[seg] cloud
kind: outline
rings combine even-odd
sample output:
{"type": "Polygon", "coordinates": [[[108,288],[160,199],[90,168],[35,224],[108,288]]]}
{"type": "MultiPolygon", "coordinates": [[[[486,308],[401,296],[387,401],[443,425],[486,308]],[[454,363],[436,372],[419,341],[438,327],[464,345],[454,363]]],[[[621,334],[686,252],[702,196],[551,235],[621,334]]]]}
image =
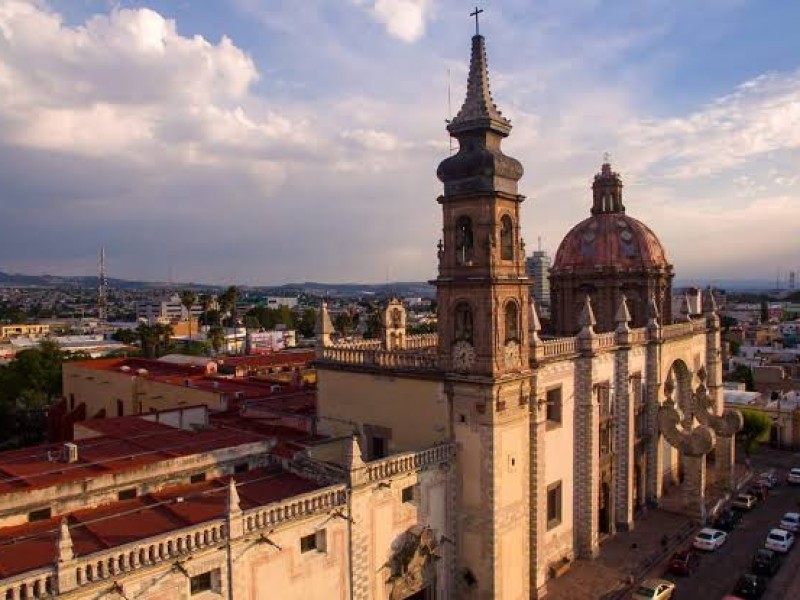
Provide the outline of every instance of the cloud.
{"type": "Polygon", "coordinates": [[[432,18],[434,7],[434,0],[354,0],[355,4],[365,7],[374,19],[384,25],[388,33],[394,37],[408,43],[414,42],[424,35],[427,22],[432,18]]]}

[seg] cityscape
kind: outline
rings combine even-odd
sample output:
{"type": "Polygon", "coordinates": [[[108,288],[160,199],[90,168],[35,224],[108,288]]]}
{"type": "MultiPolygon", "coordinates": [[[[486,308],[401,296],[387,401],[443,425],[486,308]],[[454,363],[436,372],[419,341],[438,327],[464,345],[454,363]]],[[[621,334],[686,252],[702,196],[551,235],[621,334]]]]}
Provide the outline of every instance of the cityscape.
{"type": "Polygon", "coordinates": [[[742,2],[672,3],[500,2],[469,7],[453,0],[309,0],[309,4],[231,0],[200,6],[193,3],[0,0],[0,162],[4,216],[0,228],[0,599],[383,600],[731,600],[800,598],[800,319],[800,251],[796,241],[800,115],[800,45],[792,34],[800,9],[742,2]]]}

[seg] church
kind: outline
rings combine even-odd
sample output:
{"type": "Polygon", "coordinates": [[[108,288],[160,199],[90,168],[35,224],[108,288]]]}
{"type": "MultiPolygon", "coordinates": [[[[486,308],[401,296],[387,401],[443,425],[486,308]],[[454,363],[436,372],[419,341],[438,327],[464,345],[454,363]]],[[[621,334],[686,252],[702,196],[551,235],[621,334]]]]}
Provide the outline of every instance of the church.
{"type": "MultiPolygon", "coordinates": [[[[306,430],[299,415],[243,403],[224,428],[209,426],[207,405],[82,422],[64,448],[34,448],[0,454],[0,599],[13,600],[48,597],[72,598],[345,600],[520,600],[546,596],[548,582],[573,560],[597,557],[603,537],[635,528],[640,508],[660,506],[667,490],[687,515],[706,517],[710,486],[732,486],[735,433],[743,426],[740,413],[723,409],[719,318],[712,293],[706,294],[701,312],[687,310],[675,321],[669,308],[673,273],[662,244],[650,228],[625,213],[621,178],[606,160],[593,182],[590,216],[570,231],[560,246],[551,272],[556,337],[544,337],[525,271],[525,249],[520,233],[525,198],[517,190],[524,166],[501,150],[513,127],[494,103],[490,89],[484,36],[474,35],[466,97],[459,112],[446,127],[460,147],[440,164],[442,235],[438,245],[437,334],[407,335],[404,305],[393,300],[385,307],[381,339],[341,341],[323,302],[316,329],[317,398],[314,417],[306,430]],[[269,424],[245,430],[248,417],[269,415],[269,424]]],[[[65,370],[65,387],[100,396],[113,385],[110,369],[65,370]]],[[[122,365],[113,376],[145,394],[153,392],[154,373],[122,365]]]]}

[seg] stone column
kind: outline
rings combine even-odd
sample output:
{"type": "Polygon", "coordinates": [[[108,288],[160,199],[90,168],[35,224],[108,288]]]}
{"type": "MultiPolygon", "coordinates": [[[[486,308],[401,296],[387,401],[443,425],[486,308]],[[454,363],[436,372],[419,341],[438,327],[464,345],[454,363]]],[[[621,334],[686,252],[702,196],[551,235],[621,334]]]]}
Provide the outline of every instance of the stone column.
{"type": "Polygon", "coordinates": [[[657,506],[662,496],[662,459],[663,452],[661,435],[659,430],[658,421],[659,396],[661,385],[660,373],[661,359],[662,330],[658,320],[658,310],[655,299],[652,295],[649,304],[649,318],[647,326],[647,336],[645,380],[645,409],[647,417],[648,440],[647,445],[646,484],[646,500],[652,506],[657,506]]]}
{"type": "Polygon", "coordinates": [[[576,360],[575,391],[575,433],[576,439],[574,459],[574,525],[577,555],[581,558],[594,558],[599,553],[598,518],[599,484],[599,407],[593,388],[593,363],[597,348],[597,341],[594,329],[595,321],[589,297],[587,295],[579,323],[582,329],[578,336],[578,348],[581,354],[576,360]]]}
{"type": "Polygon", "coordinates": [[[704,522],[706,516],[705,505],[706,471],[706,455],[695,456],[683,454],[684,469],[685,477],[682,487],[685,503],[685,509],[687,514],[704,522]]]}
{"type": "Polygon", "coordinates": [[[350,597],[354,600],[370,600],[370,585],[372,565],[370,559],[370,542],[369,529],[371,525],[367,517],[369,513],[369,498],[371,491],[367,483],[366,470],[357,436],[354,435],[346,450],[345,462],[349,472],[350,490],[348,511],[352,522],[350,529],[350,555],[351,581],[352,587],[350,597]]]}
{"type": "Polygon", "coordinates": [[[628,325],[630,317],[625,296],[623,294],[615,318],[616,326],[615,335],[617,347],[614,359],[614,386],[615,428],[614,483],[615,509],[614,520],[616,531],[627,531],[633,527],[634,500],[633,495],[634,487],[632,478],[638,476],[634,471],[634,432],[633,411],[630,378],[630,329],[628,325]]]}

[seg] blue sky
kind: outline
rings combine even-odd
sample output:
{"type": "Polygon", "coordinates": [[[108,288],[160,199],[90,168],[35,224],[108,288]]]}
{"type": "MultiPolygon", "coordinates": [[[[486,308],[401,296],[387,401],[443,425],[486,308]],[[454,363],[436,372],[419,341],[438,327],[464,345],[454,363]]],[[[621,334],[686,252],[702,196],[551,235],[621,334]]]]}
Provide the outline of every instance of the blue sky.
{"type": "MultiPolygon", "coordinates": [[[[0,203],[0,267],[3,271],[93,273],[98,245],[105,244],[111,273],[118,277],[196,281],[262,284],[301,280],[348,281],[420,280],[433,277],[440,220],[436,166],[447,154],[447,75],[450,71],[453,112],[461,105],[468,66],[472,3],[443,0],[184,0],[145,2],[92,0],[0,1],[0,203]]],[[[781,0],[547,0],[482,2],[481,30],[487,39],[493,96],[515,127],[504,148],[525,165],[523,234],[531,250],[540,236],[544,248],[554,253],[562,236],[590,211],[589,185],[605,151],[624,178],[627,213],[646,222],[661,238],[680,278],[705,280],[774,276],[775,270],[800,269],[800,245],[796,241],[800,210],[800,4],[781,0]]]]}

